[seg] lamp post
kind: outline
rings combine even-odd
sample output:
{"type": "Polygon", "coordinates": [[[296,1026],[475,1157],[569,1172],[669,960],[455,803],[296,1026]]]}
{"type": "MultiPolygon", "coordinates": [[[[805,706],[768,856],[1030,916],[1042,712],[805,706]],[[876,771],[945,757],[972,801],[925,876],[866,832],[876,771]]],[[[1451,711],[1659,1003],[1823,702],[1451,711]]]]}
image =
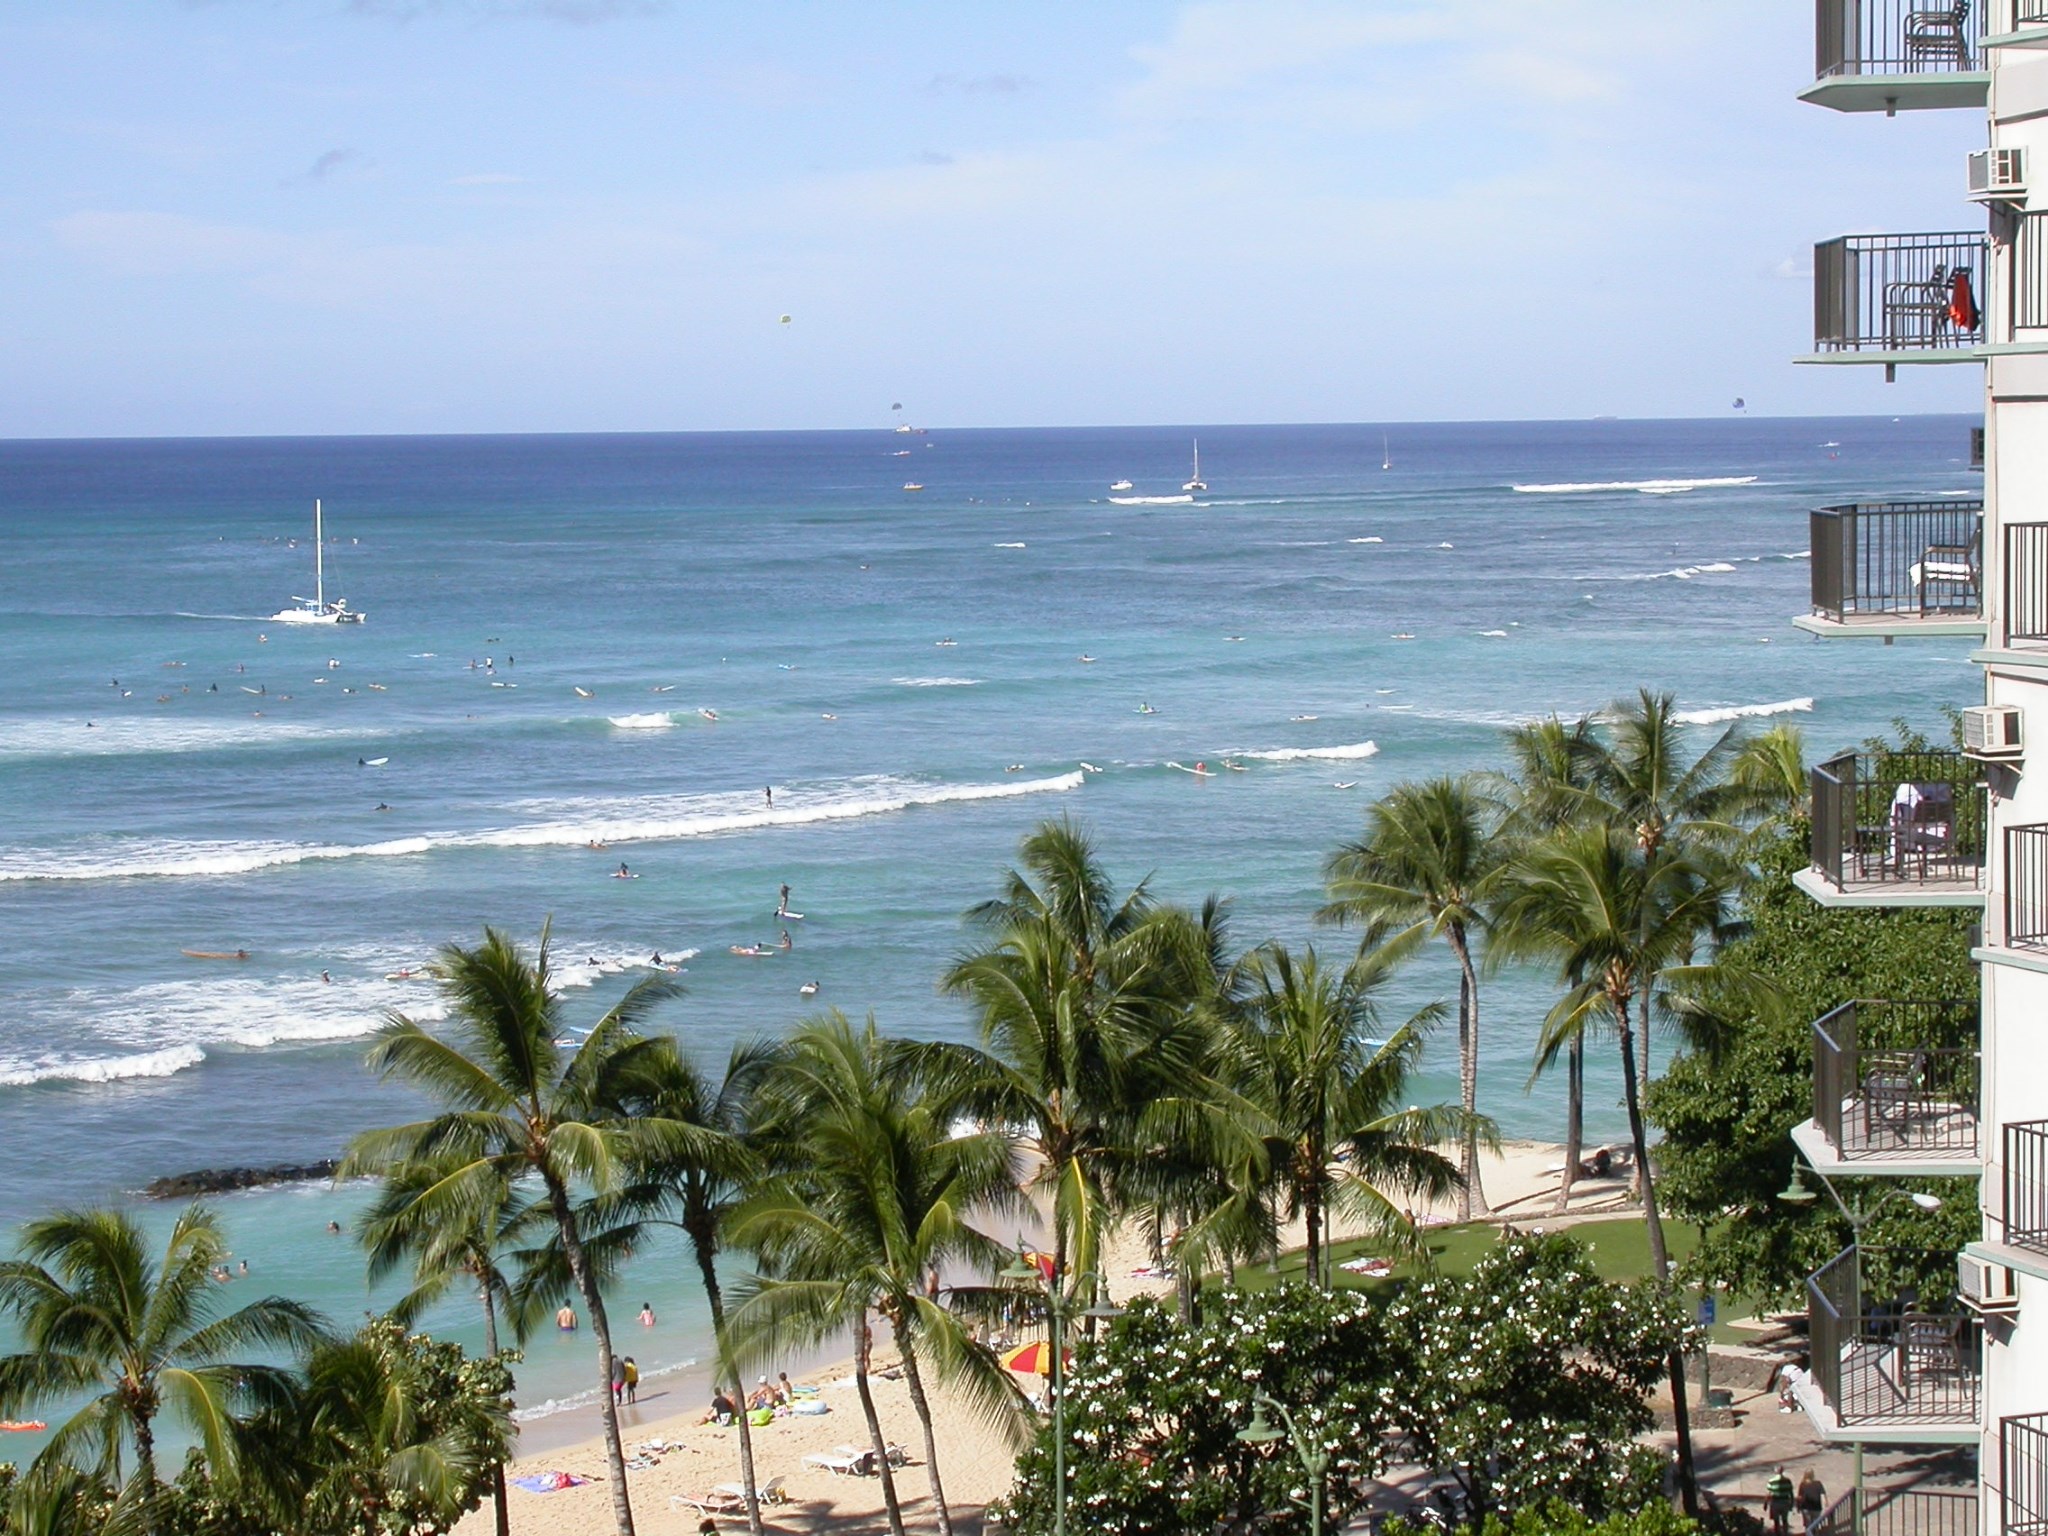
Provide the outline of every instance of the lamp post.
{"type": "MultiPolygon", "coordinates": [[[[1064,1397],[1064,1354],[1066,1326],[1072,1316],[1106,1320],[1122,1316],[1122,1310],[1102,1301],[1077,1310],[1060,1282],[1060,1274],[1050,1274],[1030,1260],[1020,1245],[1016,1261],[1001,1272],[1000,1279],[1030,1283],[1043,1294],[1048,1320],[1048,1390],[1052,1398],[1054,1477],[1054,1536],[1065,1536],[1067,1487],[1064,1397]]],[[[1077,1286],[1086,1285],[1091,1291],[1102,1283],[1102,1276],[1091,1271],[1076,1277],[1077,1286]]]]}
{"type": "Polygon", "coordinates": [[[1285,1405],[1263,1392],[1254,1393],[1252,1422],[1234,1436],[1241,1443],[1253,1446],[1267,1445],[1286,1439],[1309,1480],[1310,1536],[1321,1536],[1325,1480],[1331,1459],[1326,1449],[1303,1436],[1285,1405]],[[1279,1415],[1284,1428],[1277,1428],[1265,1417],[1268,1406],[1279,1415]]]}

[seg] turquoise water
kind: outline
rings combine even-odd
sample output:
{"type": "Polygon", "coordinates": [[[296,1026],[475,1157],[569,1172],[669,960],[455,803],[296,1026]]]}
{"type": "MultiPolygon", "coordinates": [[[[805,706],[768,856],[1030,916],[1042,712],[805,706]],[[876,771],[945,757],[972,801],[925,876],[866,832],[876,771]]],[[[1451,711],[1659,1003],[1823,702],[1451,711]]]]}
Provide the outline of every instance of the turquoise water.
{"type": "MultiPolygon", "coordinates": [[[[967,1020],[933,985],[1021,835],[1047,815],[1085,819],[1116,874],[1184,899],[1230,892],[1241,940],[1310,938],[1319,862],[1393,780],[1491,761],[1503,723],[1596,706],[1641,684],[1677,691],[1689,709],[1798,719],[1817,751],[1968,697],[1963,643],[1812,643],[1786,623],[1806,606],[1806,508],[1829,500],[1976,491],[1962,418],[1393,426],[1383,472],[1380,427],[1200,428],[1207,491],[1192,505],[1113,505],[1110,482],[1177,495],[1191,429],[0,444],[0,1143],[10,1148],[0,1218],[120,1195],[167,1171],[331,1156],[353,1130],[414,1111],[361,1070],[362,1039],[387,1009],[433,1016],[430,990],[389,976],[492,921],[527,936],[552,919],[573,1007],[595,1015],[654,954],[691,957],[667,1026],[705,1054],[800,1015],[799,985],[904,1034],[961,1035],[967,1020]],[[330,591],[370,616],[361,628],[288,628],[265,618],[310,587],[313,496],[326,500],[330,591]],[[805,916],[786,955],[742,960],[727,946],[773,939],[780,883],[805,916]],[[1230,754],[1249,770],[1200,779],[1172,768],[1230,754]],[[1735,482],[1655,495],[1623,484],[1663,478],[1735,482]],[[250,951],[246,963],[188,960],[184,950],[250,951]]],[[[369,1304],[355,1252],[324,1233],[354,1197],[307,1188],[241,1194],[220,1203],[257,1275],[348,1319],[369,1304]]],[[[1523,1087],[1546,986],[1510,975],[1487,989],[1482,1100],[1509,1135],[1555,1136],[1561,1121],[1553,1086],[1523,1087]]],[[[650,1371],[701,1351],[688,1270],[651,1254],[628,1284],[665,1319],[634,1353],[650,1371]]],[[[528,1403],[569,1396],[588,1374],[588,1338],[538,1341],[521,1382],[528,1403]]],[[[1434,955],[1403,978],[1400,1009],[1452,992],[1451,967],[1434,955]]],[[[1596,1055],[1591,1133],[1619,1132],[1618,1079],[1596,1055]]],[[[1438,1039],[1417,1101],[1454,1095],[1453,1044],[1438,1039]]],[[[467,1306],[436,1322],[474,1342],[467,1306]]]]}

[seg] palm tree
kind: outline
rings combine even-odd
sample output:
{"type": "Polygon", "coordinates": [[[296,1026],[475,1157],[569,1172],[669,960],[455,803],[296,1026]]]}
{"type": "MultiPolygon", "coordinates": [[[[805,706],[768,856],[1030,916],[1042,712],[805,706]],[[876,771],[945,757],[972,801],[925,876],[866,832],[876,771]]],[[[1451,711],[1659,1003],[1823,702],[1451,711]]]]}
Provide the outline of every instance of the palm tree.
{"type": "Polygon", "coordinates": [[[1479,995],[1471,939],[1484,928],[1485,901],[1500,870],[1504,846],[1495,829],[1495,815],[1476,781],[1468,775],[1398,785],[1369,810],[1365,838],[1343,846],[1325,862],[1324,876],[1330,901],[1317,913],[1318,922],[1361,923],[1371,946],[1394,934],[1400,941],[1440,935],[1456,957],[1460,974],[1458,1018],[1461,1098],[1465,1127],[1459,1143],[1460,1219],[1488,1213],[1477,1154],[1478,1133],[1479,995]]]}
{"type": "Polygon", "coordinates": [[[582,1186],[602,1192],[613,1187],[634,1134],[606,1113],[607,1091],[613,1078],[632,1069],[657,1046],[634,1032],[653,1007],[679,990],[664,976],[637,982],[578,1045],[568,1045],[563,1010],[551,977],[547,930],[530,961],[507,935],[490,927],[474,950],[450,943],[441,950],[436,969],[450,1014],[443,1039],[409,1017],[394,1015],[378,1034],[369,1058],[373,1070],[416,1086],[446,1107],[430,1120],[361,1134],[353,1143],[343,1174],[380,1173],[423,1162],[447,1168],[432,1194],[419,1197],[420,1214],[470,1227],[508,1184],[524,1176],[538,1179],[598,1345],[600,1405],[618,1536],[633,1536],[634,1527],[616,1407],[610,1389],[613,1349],[598,1276],[586,1260],[571,1192],[582,1186]]]}
{"type": "Polygon", "coordinates": [[[85,1396],[85,1402],[54,1432],[37,1465],[68,1461],[92,1467],[119,1482],[122,1444],[134,1446],[137,1479],[146,1495],[157,1487],[156,1423],[167,1408],[195,1435],[218,1477],[231,1478],[235,1464],[233,1429],[237,1402],[259,1407],[290,1399],[291,1373],[273,1365],[228,1363],[231,1352],[251,1347],[295,1351],[309,1349],[326,1337],[323,1320],[297,1302],[270,1296],[220,1316],[214,1274],[230,1253],[214,1214],[197,1203],[179,1214],[159,1259],[151,1256],[145,1236],[126,1213],[106,1209],[63,1211],[29,1223],[20,1233],[20,1257],[0,1264],[0,1307],[15,1318],[25,1350],[0,1359],[0,1414],[11,1416],[44,1404],[85,1396]]]}
{"type": "MultiPolygon", "coordinates": [[[[494,1359],[501,1353],[498,1326],[500,1307],[515,1285],[501,1258],[522,1229],[540,1215],[533,1202],[521,1198],[508,1179],[489,1190],[484,1205],[460,1221],[448,1220],[436,1197],[447,1178],[461,1174],[461,1164],[418,1163],[399,1166],[386,1177],[359,1228],[369,1256],[369,1278],[373,1285],[411,1260],[413,1286],[386,1314],[409,1327],[425,1309],[458,1284],[474,1285],[482,1308],[487,1356],[494,1359]]],[[[509,1536],[509,1519],[503,1461],[492,1467],[496,1536],[509,1536]]],[[[523,1341],[530,1318],[514,1317],[516,1333],[523,1341]]]]}
{"type": "Polygon", "coordinates": [[[1111,1215],[1124,1202],[1118,1183],[1135,1159],[1135,1120],[1152,1098],[1185,1081],[1199,1061],[1204,1037],[1195,1006],[1213,990],[1220,925],[1213,905],[1201,919],[1153,900],[1145,882],[1120,897],[1114,892],[1087,836],[1070,821],[1044,823],[1023,841],[1019,870],[1008,871],[1003,895],[972,910],[968,920],[992,932],[993,941],[959,961],[942,981],[943,990],[969,1000],[977,1010],[985,1050],[938,1043],[920,1048],[918,1069],[947,1095],[951,1106],[987,1125],[1016,1126],[1037,1187],[1050,1196],[1056,1274],[1092,1273],[1111,1215]]]}
{"type": "MultiPolygon", "coordinates": [[[[1679,989],[1714,983],[1715,967],[1694,963],[1701,948],[1716,943],[1727,930],[1730,895],[1719,860],[1696,862],[1668,848],[1657,857],[1622,829],[1610,825],[1568,828],[1522,851],[1508,875],[1495,926],[1495,947],[1503,956],[1551,960],[1567,990],[1545,1019],[1539,1049],[1546,1060],[1604,1013],[1613,1026],[1620,1053],[1631,1139],[1653,1268],[1659,1281],[1668,1285],[1671,1271],[1649,1152],[1637,1072],[1637,1032],[1648,1023],[1637,1007],[1679,989]]],[[[1674,1350],[1670,1367],[1680,1443],[1682,1486],[1689,1510],[1694,1502],[1689,1426],[1685,1415],[1683,1358],[1674,1350]]]]}
{"type": "Polygon", "coordinates": [[[117,1490],[109,1488],[102,1477],[62,1462],[39,1466],[14,1481],[0,1507],[0,1528],[13,1536],[143,1536],[159,1495],[136,1477],[117,1490]]]}
{"type": "MultiPolygon", "coordinates": [[[[665,1041],[631,1072],[616,1079],[612,1097],[623,1116],[665,1128],[637,1151],[624,1185],[589,1206],[587,1245],[600,1263],[608,1266],[640,1247],[647,1227],[678,1227],[688,1238],[710,1312],[717,1353],[715,1384],[733,1387],[736,1402],[744,1402],[741,1378],[732,1352],[724,1292],[716,1267],[730,1215],[762,1173],[754,1121],[762,1079],[786,1054],[782,1044],[740,1043],[732,1049],[722,1077],[713,1078],[665,1041]],[[691,1134],[671,1134],[678,1126],[691,1134]]],[[[758,1536],[762,1529],[750,1423],[743,1412],[736,1417],[750,1529],[758,1536]]]]}
{"type": "Polygon", "coordinates": [[[1751,812],[1765,817],[1782,819],[1806,816],[1810,812],[1811,786],[1805,759],[1803,732],[1796,726],[1780,724],[1745,742],[1729,764],[1729,782],[1748,797],[1751,812]]]}
{"type": "Polygon", "coordinates": [[[1015,1415],[1018,1390],[988,1351],[968,1338],[959,1316],[936,1300],[934,1279],[944,1266],[963,1263],[990,1277],[1011,1257],[1007,1248],[967,1224],[968,1211],[1009,1212],[1020,1206],[1008,1137],[994,1131],[954,1136],[934,1100],[918,1095],[901,1070],[901,1053],[879,1035],[872,1018],[860,1029],[836,1012],[800,1023],[764,1092],[778,1107],[784,1144],[779,1176],[765,1182],[732,1218],[732,1240],[753,1253],[765,1273],[733,1315],[742,1351],[769,1343],[816,1343],[850,1326],[857,1338],[856,1380],[883,1484],[892,1532],[901,1533],[901,1516],[882,1432],[868,1385],[867,1317],[875,1311],[890,1324],[899,1347],[906,1386],[923,1430],[927,1469],[941,1536],[952,1534],[925,1374],[929,1366],[952,1379],[992,1416],[1015,1415]]]}
{"type": "Polygon", "coordinates": [[[1306,1232],[1306,1274],[1316,1286],[1331,1284],[1327,1234],[1338,1212],[1363,1217],[1386,1240],[1412,1246],[1415,1231],[1402,1204],[1451,1194],[1460,1185],[1458,1167],[1432,1147],[1455,1137],[1466,1143],[1468,1131],[1492,1139],[1490,1125],[1469,1126],[1461,1109],[1401,1107],[1426,1033],[1442,1018],[1441,1004],[1427,1005],[1381,1042],[1376,996],[1391,975],[1395,957],[1388,949],[1365,950],[1339,973],[1324,969],[1312,946],[1297,956],[1273,943],[1248,957],[1252,996],[1231,1023],[1223,1049],[1226,1076],[1215,1099],[1228,1127],[1256,1141],[1269,1174],[1269,1197],[1286,1219],[1303,1218],[1306,1232]]]}

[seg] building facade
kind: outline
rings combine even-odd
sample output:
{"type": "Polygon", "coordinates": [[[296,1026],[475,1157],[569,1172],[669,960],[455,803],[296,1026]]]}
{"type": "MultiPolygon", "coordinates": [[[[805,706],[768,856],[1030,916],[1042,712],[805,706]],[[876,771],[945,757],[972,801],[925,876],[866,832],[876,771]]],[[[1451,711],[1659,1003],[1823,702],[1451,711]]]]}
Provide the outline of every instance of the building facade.
{"type": "Polygon", "coordinates": [[[1816,634],[1891,643],[1917,635],[1972,636],[1987,705],[1968,714],[1968,749],[1839,754],[1813,769],[1814,855],[1799,884],[1823,904],[1980,906],[1980,1000],[1848,1000],[1815,1025],[1815,1117],[1793,1132],[1802,1155],[1823,1177],[1893,1175],[1884,1195],[1850,1210],[1854,1227],[1886,1199],[1919,1198],[1914,1179],[1976,1174],[1982,1235],[1957,1256],[1953,1287],[1905,1284],[1899,1257],[1852,1247],[1809,1282],[1813,1373],[1800,1398],[1824,1438],[1846,1442],[1977,1445],[1980,1484],[1975,1519],[1986,1536],[2048,1534],[2048,0],[1817,0],[1816,80],[1801,97],[1827,109],[1881,115],[1930,109],[1983,112],[1987,145],[1956,167],[1957,230],[1829,239],[1816,247],[1813,365],[1980,366],[1985,384],[1982,497],[1857,504],[1812,512],[1812,608],[1796,624],[1816,634]]]}

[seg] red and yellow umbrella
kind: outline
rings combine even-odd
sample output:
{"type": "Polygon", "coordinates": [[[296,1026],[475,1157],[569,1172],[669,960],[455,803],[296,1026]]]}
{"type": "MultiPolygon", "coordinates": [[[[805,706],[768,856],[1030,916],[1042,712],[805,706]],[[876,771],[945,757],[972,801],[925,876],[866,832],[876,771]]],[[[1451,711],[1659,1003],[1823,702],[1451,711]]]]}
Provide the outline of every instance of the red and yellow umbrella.
{"type": "MultiPolygon", "coordinates": [[[[1043,1340],[1036,1340],[1014,1348],[1002,1356],[1003,1363],[1010,1371],[1022,1374],[1048,1376],[1050,1372],[1051,1352],[1049,1344],[1043,1340]]],[[[1069,1351],[1067,1358],[1072,1359],[1069,1351]]]]}

